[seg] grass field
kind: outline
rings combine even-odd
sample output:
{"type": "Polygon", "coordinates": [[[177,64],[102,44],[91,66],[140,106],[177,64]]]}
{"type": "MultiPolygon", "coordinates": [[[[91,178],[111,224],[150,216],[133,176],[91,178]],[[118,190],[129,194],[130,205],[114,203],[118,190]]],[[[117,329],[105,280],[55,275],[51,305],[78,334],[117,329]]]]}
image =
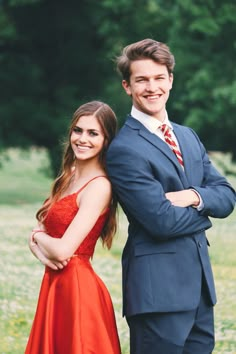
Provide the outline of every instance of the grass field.
{"type": "MultiPolygon", "coordinates": [[[[30,230],[35,223],[34,214],[46,196],[52,180],[43,173],[48,165],[47,157],[42,150],[32,149],[30,153],[14,150],[9,151],[10,159],[3,162],[3,167],[0,171],[0,227],[1,231],[0,250],[0,354],[23,354],[33,318],[43,271],[43,267],[32,255],[28,250],[27,241],[30,230]]],[[[231,216],[223,220],[213,220],[214,226],[207,234],[211,244],[210,251],[216,283],[218,298],[218,303],[215,309],[216,345],[214,354],[236,353],[236,211],[231,216]]],[[[121,275],[120,256],[125,240],[127,223],[122,213],[120,213],[119,219],[119,230],[114,242],[112,250],[108,252],[102,248],[100,242],[97,246],[93,262],[94,267],[107,286],[110,291],[114,304],[123,354],[129,354],[128,329],[125,321],[122,317],[121,308],[121,275]]],[[[230,179],[235,187],[235,179],[230,179]]]]}

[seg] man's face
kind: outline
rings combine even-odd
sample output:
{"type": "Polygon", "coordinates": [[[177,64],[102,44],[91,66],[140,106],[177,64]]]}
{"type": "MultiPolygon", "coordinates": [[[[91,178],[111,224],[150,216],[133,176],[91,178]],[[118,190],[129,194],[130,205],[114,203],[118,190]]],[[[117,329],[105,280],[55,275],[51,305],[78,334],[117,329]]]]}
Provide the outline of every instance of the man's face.
{"type": "Polygon", "coordinates": [[[159,64],[154,61],[150,59],[143,59],[141,60],[133,61],[130,68],[131,74],[129,83],[125,80],[122,81],[122,84],[127,94],[132,97],[133,104],[138,110],[143,112],[156,118],[161,121],[163,121],[165,117],[165,106],[169,96],[169,91],[171,90],[173,81],[173,75],[168,73],[167,66],[159,64]]]}

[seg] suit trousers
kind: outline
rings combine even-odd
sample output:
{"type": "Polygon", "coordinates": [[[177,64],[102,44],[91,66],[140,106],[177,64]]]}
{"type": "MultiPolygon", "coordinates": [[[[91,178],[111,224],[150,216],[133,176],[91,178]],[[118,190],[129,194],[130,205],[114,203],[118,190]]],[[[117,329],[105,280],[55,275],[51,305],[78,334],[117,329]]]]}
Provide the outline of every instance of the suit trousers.
{"type": "Polygon", "coordinates": [[[203,285],[199,305],[196,310],[179,312],[165,313],[154,313],[142,314],[129,317],[127,319],[130,331],[130,354],[208,354],[212,353],[215,344],[214,331],[214,318],[213,307],[208,301],[207,290],[205,285],[203,285]]]}

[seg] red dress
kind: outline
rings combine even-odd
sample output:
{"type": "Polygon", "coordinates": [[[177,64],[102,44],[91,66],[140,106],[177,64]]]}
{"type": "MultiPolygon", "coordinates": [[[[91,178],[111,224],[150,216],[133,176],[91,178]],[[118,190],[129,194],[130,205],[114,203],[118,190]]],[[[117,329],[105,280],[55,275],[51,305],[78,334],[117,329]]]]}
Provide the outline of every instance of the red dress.
{"type": "MultiPolygon", "coordinates": [[[[110,296],[107,289],[102,281],[93,270],[91,265],[90,260],[94,252],[95,245],[99,237],[107,218],[109,210],[99,217],[95,225],[76,251],[76,256],[72,257],[68,265],[62,270],[55,271],[47,267],[42,281],[36,313],[26,349],[25,354],[121,354],[113,307],[110,296]]],[[[57,238],[61,237],[76,214],[78,210],[76,202],[77,195],[85,186],[76,193],[66,196],[55,203],[51,208],[45,221],[46,230],[49,235],[57,238]]]]}

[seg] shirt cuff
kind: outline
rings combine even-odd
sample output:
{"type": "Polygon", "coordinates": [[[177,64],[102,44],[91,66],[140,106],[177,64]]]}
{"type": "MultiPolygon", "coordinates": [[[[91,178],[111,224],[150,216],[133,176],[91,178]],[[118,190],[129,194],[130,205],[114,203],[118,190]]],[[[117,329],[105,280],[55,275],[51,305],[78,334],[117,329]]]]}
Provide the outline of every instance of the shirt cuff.
{"type": "Polygon", "coordinates": [[[199,198],[199,202],[198,206],[194,206],[193,204],[193,207],[199,211],[200,211],[204,208],[204,204],[202,199],[200,195],[195,189],[190,189],[197,194],[199,198]]]}

